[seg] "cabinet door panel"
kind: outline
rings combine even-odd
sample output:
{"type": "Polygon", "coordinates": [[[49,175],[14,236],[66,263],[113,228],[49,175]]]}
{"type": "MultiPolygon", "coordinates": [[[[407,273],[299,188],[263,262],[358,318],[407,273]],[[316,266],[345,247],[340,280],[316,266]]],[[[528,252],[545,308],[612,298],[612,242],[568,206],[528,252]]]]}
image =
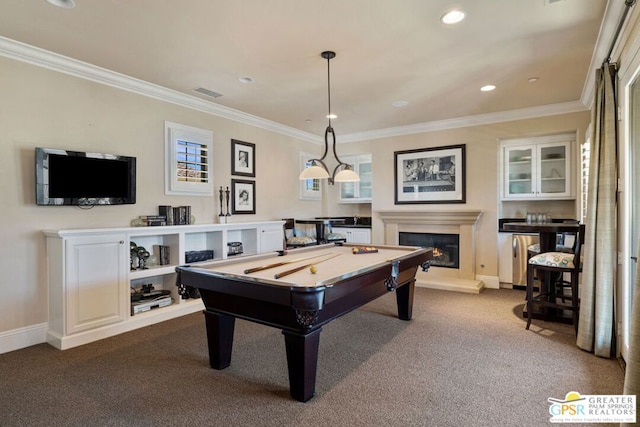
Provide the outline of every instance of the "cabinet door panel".
{"type": "Polygon", "coordinates": [[[125,297],[124,292],[127,288],[124,282],[126,275],[125,265],[124,236],[118,237],[109,236],[107,237],[93,237],[85,239],[72,239],[67,242],[68,257],[67,262],[67,312],[66,333],[73,333],[125,320],[125,297]]]}
{"type": "Polygon", "coordinates": [[[261,228],[260,237],[260,253],[279,251],[283,250],[284,246],[284,229],[281,227],[270,227],[268,228],[261,228]]]}

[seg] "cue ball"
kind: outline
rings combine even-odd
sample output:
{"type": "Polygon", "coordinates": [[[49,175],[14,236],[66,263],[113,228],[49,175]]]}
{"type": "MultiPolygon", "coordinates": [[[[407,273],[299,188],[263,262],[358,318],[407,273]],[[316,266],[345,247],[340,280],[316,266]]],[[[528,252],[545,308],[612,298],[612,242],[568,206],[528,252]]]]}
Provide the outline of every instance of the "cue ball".
{"type": "Polygon", "coordinates": [[[310,268],[310,272],[313,274],[315,274],[317,271],[317,267],[314,265],[313,264],[310,268]]]}

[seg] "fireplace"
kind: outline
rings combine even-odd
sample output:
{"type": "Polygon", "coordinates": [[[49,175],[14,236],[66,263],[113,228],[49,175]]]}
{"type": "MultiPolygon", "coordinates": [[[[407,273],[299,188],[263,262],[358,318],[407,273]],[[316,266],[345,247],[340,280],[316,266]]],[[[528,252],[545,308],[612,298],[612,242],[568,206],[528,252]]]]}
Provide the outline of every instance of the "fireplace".
{"type": "Polygon", "coordinates": [[[459,269],[459,234],[427,233],[399,232],[399,245],[429,247],[433,248],[433,258],[430,266],[459,269]]]}
{"type": "MultiPolygon", "coordinates": [[[[392,210],[376,212],[384,225],[384,244],[395,245],[400,244],[400,235],[409,234],[454,235],[458,238],[457,247],[457,267],[446,265],[438,265],[435,259],[429,272],[416,272],[416,285],[421,286],[464,292],[479,293],[485,285],[476,273],[475,225],[482,213],[478,210],[392,210]]],[[[429,246],[443,250],[448,251],[449,263],[453,257],[450,247],[439,247],[433,244],[429,246]]],[[[428,246],[420,242],[416,246],[428,246]]],[[[448,242],[444,242],[443,246],[452,244],[448,242]]]]}

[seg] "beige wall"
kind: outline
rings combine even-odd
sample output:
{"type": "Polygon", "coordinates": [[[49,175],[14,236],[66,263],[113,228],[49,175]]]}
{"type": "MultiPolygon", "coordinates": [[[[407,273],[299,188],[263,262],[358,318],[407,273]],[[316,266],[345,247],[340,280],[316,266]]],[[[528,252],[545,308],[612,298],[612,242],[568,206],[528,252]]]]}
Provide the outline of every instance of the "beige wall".
{"type": "MultiPolygon", "coordinates": [[[[374,241],[379,244],[384,240],[382,223],[374,213],[379,210],[455,210],[476,209],[484,211],[476,227],[476,245],[477,255],[475,271],[477,275],[498,277],[497,219],[530,208],[535,210],[537,205],[529,202],[523,210],[516,208],[512,201],[507,208],[499,199],[499,140],[504,138],[530,136],[569,132],[577,132],[578,141],[584,141],[584,131],[587,127],[590,119],[589,112],[566,114],[567,115],[509,122],[376,140],[370,142],[368,147],[373,153],[375,198],[372,206],[374,227],[373,231],[374,241]],[[466,204],[438,204],[394,205],[394,151],[457,144],[466,144],[466,204]],[[501,212],[508,209],[508,214],[501,212]]],[[[577,201],[563,202],[537,202],[540,209],[545,212],[564,212],[574,218],[577,211],[577,201]]],[[[579,150],[575,149],[573,155],[578,156],[579,150]]]]}
{"type": "MultiPolygon", "coordinates": [[[[497,276],[496,230],[500,204],[498,200],[498,138],[576,131],[580,142],[589,119],[588,112],[560,116],[390,138],[339,145],[340,155],[367,152],[373,153],[374,187],[373,205],[337,205],[335,187],[325,186],[323,201],[299,201],[299,152],[321,152],[321,147],[286,136],[12,60],[0,57],[0,149],[0,190],[3,200],[0,254],[1,277],[0,282],[0,334],[47,322],[47,287],[43,229],[113,227],[127,226],[136,216],[155,213],[159,204],[191,205],[198,223],[217,222],[216,198],[202,197],[166,196],[164,192],[164,155],[163,124],[165,120],[214,131],[214,186],[228,185],[230,181],[230,138],[256,143],[256,215],[238,215],[232,218],[234,222],[326,215],[374,214],[379,209],[443,209],[445,205],[394,205],[393,172],[394,151],[425,147],[459,144],[467,144],[467,204],[452,206],[457,209],[480,209],[485,212],[477,227],[478,260],[476,270],[479,275],[497,276]],[[44,207],[35,205],[34,184],[34,150],[36,146],[96,151],[135,156],[138,160],[138,199],[135,205],[97,207],[87,210],[74,207],[44,207]]],[[[382,242],[382,225],[375,220],[373,233],[374,243],[382,242]]]]}
{"type": "MultiPolygon", "coordinates": [[[[0,58],[0,188],[2,204],[0,263],[3,273],[0,277],[0,332],[47,322],[47,293],[43,229],[114,227],[127,227],[136,216],[156,213],[158,204],[190,205],[198,223],[217,222],[218,206],[215,197],[165,196],[164,191],[164,120],[214,131],[214,186],[230,185],[231,138],[256,143],[256,215],[235,215],[232,222],[279,219],[284,216],[307,217],[330,213],[328,201],[299,201],[299,151],[319,152],[322,147],[279,134],[210,115],[9,59],[0,58]],[[34,151],[35,146],[104,152],[137,157],[137,201],[136,205],[102,206],[87,210],[68,206],[35,206],[34,151]]],[[[350,212],[356,208],[347,206],[341,209],[350,212]]]]}

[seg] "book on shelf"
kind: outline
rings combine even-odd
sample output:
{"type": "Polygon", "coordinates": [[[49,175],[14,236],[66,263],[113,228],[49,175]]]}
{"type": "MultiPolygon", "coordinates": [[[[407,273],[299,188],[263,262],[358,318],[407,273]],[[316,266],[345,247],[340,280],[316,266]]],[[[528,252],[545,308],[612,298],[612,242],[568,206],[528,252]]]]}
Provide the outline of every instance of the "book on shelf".
{"type": "Polygon", "coordinates": [[[180,206],[172,208],[173,212],[173,217],[174,225],[186,225],[190,224],[191,210],[191,206],[180,206]]]}
{"type": "Polygon", "coordinates": [[[160,205],[158,210],[160,216],[164,216],[166,219],[166,225],[174,225],[174,212],[172,206],[168,205],[160,205]]]}
{"type": "Polygon", "coordinates": [[[146,226],[157,226],[166,225],[166,217],[161,215],[142,215],[138,217],[143,223],[146,226]]]}
{"type": "Polygon", "coordinates": [[[158,260],[159,265],[169,265],[170,263],[170,247],[166,245],[154,245],[153,247],[154,253],[156,256],[158,260]]]}

